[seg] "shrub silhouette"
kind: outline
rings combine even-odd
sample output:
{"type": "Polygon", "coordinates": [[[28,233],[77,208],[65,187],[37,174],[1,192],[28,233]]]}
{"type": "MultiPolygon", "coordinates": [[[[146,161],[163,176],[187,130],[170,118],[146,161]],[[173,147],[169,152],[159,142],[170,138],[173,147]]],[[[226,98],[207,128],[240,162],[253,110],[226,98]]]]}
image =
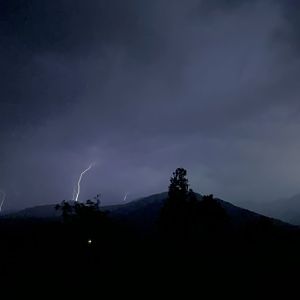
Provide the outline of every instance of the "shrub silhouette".
{"type": "Polygon", "coordinates": [[[89,240],[97,238],[104,234],[107,230],[108,226],[108,219],[106,213],[100,210],[100,201],[99,199],[100,195],[98,195],[92,200],[87,200],[86,203],[62,201],[62,203],[55,206],[56,210],[62,210],[63,223],[68,226],[69,230],[76,232],[76,237],[80,236],[86,240],[89,240]]]}

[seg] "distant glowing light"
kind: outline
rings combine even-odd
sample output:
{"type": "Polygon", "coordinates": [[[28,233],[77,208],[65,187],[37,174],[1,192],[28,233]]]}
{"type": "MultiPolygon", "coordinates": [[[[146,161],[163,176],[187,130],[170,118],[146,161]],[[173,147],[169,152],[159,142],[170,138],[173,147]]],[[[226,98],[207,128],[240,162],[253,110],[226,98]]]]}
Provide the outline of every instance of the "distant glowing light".
{"type": "Polygon", "coordinates": [[[92,240],[90,238],[88,241],[88,244],[92,244],[92,240]]]}

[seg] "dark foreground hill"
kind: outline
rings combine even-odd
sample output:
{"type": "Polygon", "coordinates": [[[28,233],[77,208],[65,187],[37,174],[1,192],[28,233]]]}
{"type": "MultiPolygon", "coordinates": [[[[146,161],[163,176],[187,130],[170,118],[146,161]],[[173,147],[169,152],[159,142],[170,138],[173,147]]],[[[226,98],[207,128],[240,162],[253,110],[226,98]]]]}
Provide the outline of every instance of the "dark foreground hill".
{"type": "MultiPolygon", "coordinates": [[[[129,224],[133,227],[141,230],[148,231],[152,229],[156,224],[161,210],[168,196],[167,192],[164,193],[156,194],[124,204],[104,207],[104,210],[107,210],[113,218],[129,224]]],[[[249,210],[241,208],[223,200],[217,198],[216,200],[225,210],[230,219],[230,222],[237,227],[257,222],[262,218],[267,218],[276,226],[288,229],[296,229],[297,227],[273,218],[269,218],[249,210]]],[[[201,201],[201,195],[197,194],[198,201],[201,201]]]]}
{"type": "MultiPolygon", "coordinates": [[[[137,226],[146,230],[152,227],[157,220],[161,209],[166,201],[168,195],[166,191],[162,193],[155,194],[123,204],[107,206],[103,206],[101,209],[108,212],[112,218],[124,221],[137,226]]],[[[55,209],[56,205],[52,204],[47,205],[43,205],[27,208],[20,211],[5,215],[2,216],[3,219],[58,219],[61,217],[61,212],[55,209]]],[[[226,211],[232,222],[237,225],[242,225],[256,221],[264,215],[242,208],[220,199],[216,198],[216,199],[226,211]]],[[[297,227],[273,218],[270,218],[275,225],[289,227],[297,227]]],[[[200,202],[201,200],[201,194],[196,194],[200,202]]]]}
{"type": "MultiPolygon", "coordinates": [[[[86,231],[85,223],[63,223],[59,212],[52,205],[27,209],[0,219],[0,239],[1,243],[0,254],[3,259],[0,263],[2,273],[7,277],[32,278],[43,281],[55,278],[73,285],[75,277],[77,282],[87,281],[94,284],[102,282],[135,284],[148,282],[152,287],[155,281],[173,278],[182,282],[196,272],[198,283],[209,278],[224,281],[232,271],[236,274],[232,279],[265,277],[297,269],[300,265],[299,255],[300,247],[298,228],[238,207],[219,199],[215,199],[225,211],[229,218],[230,226],[216,237],[213,233],[190,240],[165,241],[157,230],[157,222],[167,198],[167,193],[161,193],[120,205],[103,207],[102,210],[107,212],[107,220],[91,232],[86,231]]],[[[201,202],[201,195],[196,196],[201,202]]]]}

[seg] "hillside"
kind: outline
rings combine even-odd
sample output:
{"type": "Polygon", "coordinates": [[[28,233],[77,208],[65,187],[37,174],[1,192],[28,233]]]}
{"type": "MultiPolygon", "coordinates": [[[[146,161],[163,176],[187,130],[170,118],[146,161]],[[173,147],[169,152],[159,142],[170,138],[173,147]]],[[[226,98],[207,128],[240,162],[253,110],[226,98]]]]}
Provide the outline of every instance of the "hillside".
{"type": "MultiPolygon", "coordinates": [[[[108,211],[113,218],[124,221],[137,228],[142,228],[145,230],[151,229],[155,224],[159,216],[160,211],[167,198],[167,192],[156,194],[121,205],[109,206],[105,207],[105,210],[108,211]]],[[[249,210],[234,205],[226,201],[217,198],[217,200],[225,210],[233,226],[242,226],[256,222],[261,218],[265,216],[249,210]]],[[[293,226],[289,224],[273,218],[268,219],[275,225],[281,227],[292,228],[293,226]]],[[[198,200],[201,201],[201,195],[197,193],[198,200]]]]}
{"type": "Polygon", "coordinates": [[[265,202],[254,202],[254,201],[247,203],[247,207],[250,209],[269,216],[280,219],[286,222],[299,226],[300,224],[300,193],[288,198],[283,198],[271,201],[265,202]]]}
{"type": "MultiPolygon", "coordinates": [[[[150,231],[154,228],[160,213],[160,211],[164,204],[167,198],[167,192],[152,195],[132,201],[128,203],[118,205],[106,206],[102,207],[103,210],[107,212],[112,219],[126,223],[131,226],[143,231],[150,231]]],[[[226,201],[217,198],[217,200],[225,210],[230,219],[231,223],[235,226],[242,226],[256,222],[262,217],[264,216],[255,212],[234,205],[226,201]]],[[[38,206],[25,209],[13,214],[7,215],[1,218],[32,219],[59,219],[61,215],[61,212],[55,210],[55,205],[46,205],[42,206],[38,206]]],[[[273,224],[279,226],[292,228],[293,226],[276,219],[269,218],[273,224]]],[[[201,201],[201,195],[197,194],[198,201],[201,201]]]]}

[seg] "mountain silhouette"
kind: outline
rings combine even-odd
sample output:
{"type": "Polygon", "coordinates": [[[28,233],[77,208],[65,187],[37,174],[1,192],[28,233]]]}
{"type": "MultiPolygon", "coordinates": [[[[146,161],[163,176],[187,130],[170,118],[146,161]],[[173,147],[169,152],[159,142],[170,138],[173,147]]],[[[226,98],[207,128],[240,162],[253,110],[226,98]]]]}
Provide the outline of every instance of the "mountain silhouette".
{"type": "MultiPolygon", "coordinates": [[[[104,206],[101,209],[107,212],[111,218],[117,221],[125,223],[139,231],[149,232],[153,230],[158,219],[162,208],[168,196],[168,192],[163,192],[134,200],[124,204],[104,206]]],[[[232,226],[244,226],[259,221],[260,218],[266,218],[271,221],[273,225],[285,228],[293,228],[294,226],[277,219],[267,217],[264,215],[239,207],[221,199],[215,198],[216,201],[223,207],[230,219],[232,226]]],[[[1,218],[20,219],[61,219],[61,213],[55,209],[55,205],[49,204],[51,205],[43,205],[27,208],[14,213],[3,216],[1,218]]],[[[202,198],[201,194],[196,194],[197,198],[200,202],[202,198]]]]}

